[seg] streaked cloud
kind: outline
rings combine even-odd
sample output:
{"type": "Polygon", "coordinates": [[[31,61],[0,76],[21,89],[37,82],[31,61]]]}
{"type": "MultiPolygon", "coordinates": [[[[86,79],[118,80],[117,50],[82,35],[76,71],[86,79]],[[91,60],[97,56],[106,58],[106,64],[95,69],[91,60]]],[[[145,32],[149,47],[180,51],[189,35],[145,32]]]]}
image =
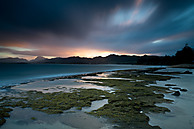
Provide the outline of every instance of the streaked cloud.
{"type": "Polygon", "coordinates": [[[165,40],[161,39],[158,39],[160,40],[156,40],[151,43],[155,43],[153,44],[157,43],[160,43],[165,40]]]}
{"type": "Polygon", "coordinates": [[[33,51],[37,49],[34,49],[28,48],[16,47],[12,47],[0,46],[0,48],[5,48],[14,50],[19,51],[33,51]]]}
{"type": "Polygon", "coordinates": [[[115,11],[110,20],[110,23],[111,21],[113,25],[128,26],[140,24],[143,24],[154,12],[157,8],[157,5],[151,4],[144,6],[143,5],[143,0],[136,0],[134,7],[130,8],[131,7],[127,8],[123,8],[125,9],[121,8],[117,9],[117,11],[115,11]]]}
{"type": "Polygon", "coordinates": [[[32,58],[35,56],[61,57],[74,56],[86,56],[90,57],[95,56],[103,56],[110,53],[121,54],[154,54],[158,55],[173,54],[179,49],[183,47],[187,41],[191,47],[194,47],[194,1],[190,0],[157,0],[105,0],[84,0],[80,1],[74,0],[55,1],[51,0],[35,0],[31,1],[21,0],[16,1],[12,0],[0,1],[0,57],[13,56],[11,57],[20,56],[18,57],[32,58]]]}

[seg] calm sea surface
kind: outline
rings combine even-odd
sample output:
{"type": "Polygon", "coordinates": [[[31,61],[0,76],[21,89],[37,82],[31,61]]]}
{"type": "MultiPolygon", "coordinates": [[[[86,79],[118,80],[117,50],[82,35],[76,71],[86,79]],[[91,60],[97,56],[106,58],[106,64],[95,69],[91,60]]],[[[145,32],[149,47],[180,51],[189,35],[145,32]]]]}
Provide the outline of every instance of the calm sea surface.
{"type": "Polygon", "coordinates": [[[132,65],[126,65],[106,64],[99,65],[77,64],[0,64],[0,87],[5,86],[7,86],[17,84],[34,80],[61,76],[74,75],[86,73],[98,72],[105,71],[119,70],[130,69],[141,69],[150,67],[154,67],[152,66],[132,65]]]}

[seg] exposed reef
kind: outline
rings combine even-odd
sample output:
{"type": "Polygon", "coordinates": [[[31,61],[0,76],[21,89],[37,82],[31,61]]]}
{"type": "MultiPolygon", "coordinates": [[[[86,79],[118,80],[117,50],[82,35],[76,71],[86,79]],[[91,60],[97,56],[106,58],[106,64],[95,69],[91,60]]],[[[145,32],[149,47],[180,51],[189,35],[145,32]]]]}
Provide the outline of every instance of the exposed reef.
{"type": "Polygon", "coordinates": [[[5,118],[8,117],[10,117],[9,112],[13,111],[12,110],[11,108],[5,108],[2,106],[0,106],[0,125],[2,125],[6,122],[5,118]]]}
{"type": "MultiPolygon", "coordinates": [[[[116,71],[118,72],[110,76],[113,77],[130,78],[136,80],[144,80],[140,82],[136,81],[121,80],[107,79],[97,79],[103,84],[98,84],[96,85],[101,85],[113,87],[116,89],[114,93],[108,98],[110,103],[106,105],[97,110],[91,112],[89,113],[98,116],[104,116],[113,119],[114,123],[122,123],[120,127],[121,128],[129,128],[127,127],[136,128],[160,128],[158,127],[152,127],[148,124],[149,118],[144,114],[149,112],[162,113],[169,112],[170,110],[164,107],[159,107],[154,104],[159,103],[171,103],[172,101],[173,100],[164,99],[164,97],[163,93],[171,93],[170,89],[169,88],[153,86],[149,87],[145,86],[151,83],[155,83],[158,80],[167,80],[172,78],[174,78],[170,76],[150,75],[146,75],[144,71],[138,71],[139,73],[132,71],[116,71]]],[[[97,80],[93,79],[91,80],[96,81],[97,81],[97,80]]]]}
{"type": "MultiPolygon", "coordinates": [[[[115,72],[114,74],[110,75],[108,79],[93,79],[87,78],[82,80],[87,82],[102,86],[108,86],[114,88],[114,92],[110,92],[96,89],[75,89],[70,93],[60,92],[48,93],[44,93],[36,91],[25,91],[18,97],[4,96],[0,101],[1,105],[0,110],[0,123],[1,125],[5,123],[5,118],[9,117],[9,113],[12,109],[10,108],[19,107],[24,108],[28,107],[34,110],[41,111],[50,114],[55,114],[62,113],[66,110],[70,109],[74,107],[78,110],[80,110],[84,107],[90,107],[92,102],[98,100],[108,99],[108,104],[106,104],[102,107],[96,110],[87,113],[97,116],[108,118],[119,126],[114,128],[142,128],[146,129],[155,128],[161,128],[157,126],[152,126],[148,124],[150,118],[145,114],[151,112],[157,113],[161,113],[170,112],[169,108],[156,106],[157,103],[171,103],[174,101],[164,98],[164,94],[173,93],[175,92],[168,87],[148,86],[150,84],[154,84],[158,81],[165,81],[176,77],[168,76],[167,74],[171,75],[175,73],[159,73],[164,75],[158,75],[157,70],[162,68],[151,68],[153,69],[139,70],[120,70],[115,72]],[[128,78],[132,80],[116,79],[112,79],[113,77],[118,78],[128,78]],[[146,74],[150,72],[152,74],[146,74]],[[101,83],[95,83],[97,82],[103,82],[101,83]]],[[[75,76],[70,78],[77,78],[81,79],[82,76],[87,76],[85,75],[75,76]]],[[[89,74],[88,76],[97,76],[97,73],[93,74],[89,74]]],[[[32,120],[39,119],[34,117],[32,120]]],[[[186,91],[186,89],[182,89],[182,91],[186,91]]],[[[49,81],[54,81],[53,79],[49,81]]]]}

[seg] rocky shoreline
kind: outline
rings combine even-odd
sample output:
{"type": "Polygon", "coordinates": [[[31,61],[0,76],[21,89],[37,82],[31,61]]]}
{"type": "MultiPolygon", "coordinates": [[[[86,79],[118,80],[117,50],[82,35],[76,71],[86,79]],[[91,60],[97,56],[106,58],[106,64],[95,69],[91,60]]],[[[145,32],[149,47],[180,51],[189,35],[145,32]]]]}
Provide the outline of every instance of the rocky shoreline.
{"type": "MultiPolygon", "coordinates": [[[[10,116],[9,114],[15,107],[28,108],[50,114],[60,114],[74,107],[78,110],[82,110],[83,107],[90,107],[92,102],[98,100],[108,99],[108,103],[102,107],[96,110],[87,113],[95,116],[108,118],[113,123],[118,124],[113,128],[142,128],[146,129],[153,128],[161,128],[157,126],[152,126],[148,124],[150,118],[145,114],[150,112],[159,113],[163,113],[171,111],[164,107],[159,107],[154,104],[159,103],[172,103],[172,100],[164,99],[164,93],[167,94],[177,95],[177,89],[171,89],[172,86],[168,85],[166,87],[152,86],[148,86],[149,84],[153,84],[157,81],[162,81],[169,80],[175,77],[169,75],[182,74],[190,74],[186,73],[176,72],[177,73],[169,72],[159,73],[156,71],[165,68],[148,68],[150,69],[138,70],[119,70],[108,76],[108,79],[104,79],[82,78],[84,76],[98,76],[98,74],[102,74],[103,72],[62,77],[53,78],[46,81],[54,81],[60,79],[79,79],[96,85],[105,86],[111,87],[115,89],[114,92],[110,93],[106,91],[95,89],[75,89],[70,93],[60,92],[48,93],[44,93],[36,91],[24,91],[20,92],[18,97],[3,96],[0,100],[1,105],[0,108],[1,113],[0,116],[0,125],[2,125],[6,122],[6,118],[10,116]],[[130,80],[123,80],[125,79],[132,79],[130,80]],[[115,78],[121,78],[119,79],[113,79],[115,78]],[[96,83],[101,82],[103,83],[96,83]]],[[[179,95],[181,95],[181,92],[186,92],[186,88],[185,90],[178,89],[179,95]]],[[[37,117],[32,119],[38,119],[37,117]]]]}

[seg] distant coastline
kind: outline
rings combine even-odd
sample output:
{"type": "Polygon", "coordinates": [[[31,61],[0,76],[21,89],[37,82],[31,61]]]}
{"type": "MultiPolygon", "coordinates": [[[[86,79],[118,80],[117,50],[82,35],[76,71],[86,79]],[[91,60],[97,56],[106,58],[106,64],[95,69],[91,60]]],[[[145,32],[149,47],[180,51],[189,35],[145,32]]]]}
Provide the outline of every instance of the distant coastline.
{"type": "Polygon", "coordinates": [[[77,56],[64,58],[58,57],[49,59],[41,56],[39,56],[34,59],[29,61],[25,59],[21,58],[10,58],[12,57],[6,58],[0,58],[0,63],[8,63],[27,64],[126,64],[145,65],[168,65],[187,64],[194,64],[194,50],[186,44],[184,48],[182,50],[178,51],[177,51],[175,55],[171,56],[165,55],[167,56],[160,56],[148,55],[140,56],[118,55],[112,54],[108,56],[104,57],[100,57],[102,56],[92,58],[82,57],[77,56]]]}

